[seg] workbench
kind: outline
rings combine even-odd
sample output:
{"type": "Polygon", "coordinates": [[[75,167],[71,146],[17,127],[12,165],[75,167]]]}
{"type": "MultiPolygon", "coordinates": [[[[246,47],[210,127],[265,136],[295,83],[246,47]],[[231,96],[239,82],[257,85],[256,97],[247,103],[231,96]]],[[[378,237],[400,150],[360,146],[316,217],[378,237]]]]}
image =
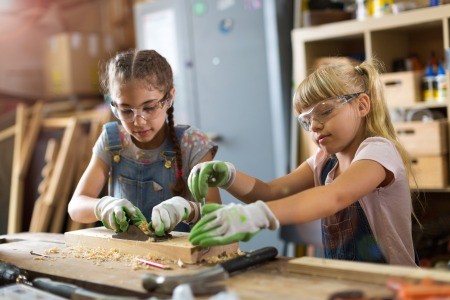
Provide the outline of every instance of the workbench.
{"type": "MultiPolygon", "coordinates": [[[[144,298],[152,296],[142,286],[141,276],[149,272],[168,275],[191,274],[209,267],[205,264],[197,265],[190,265],[172,270],[162,270],[150,267],[134,269],[129,262],[117,261],[96,261],[62,254],[67,250],[63,234],[37,233],[21,233],[17,234],[0,236],[0,260],[11,263],[28,272],[28,276],[32,279],[38,277],[45,277],[55,280],[73,284],[85,289],[108,294],[136,296],[144,298]],[[49,257],[39,257],[30,254],[30,251],[47,254],[50,249],[56,249],[55,254],[49,254],[49,257]]],[[[291,258],[278,256],[275,260],[234,275],[228,279],[221,282],[225,285],[228,291],[237,294],[240,299],[308,299],[312,300],[327,299],[332,293],[349,290],[362,290],[367,297],[381,297],[393,296],[393,292],[383,285],[366,283],[300,274],[291,273],[287,272],[287,263],[291,258]]]]}

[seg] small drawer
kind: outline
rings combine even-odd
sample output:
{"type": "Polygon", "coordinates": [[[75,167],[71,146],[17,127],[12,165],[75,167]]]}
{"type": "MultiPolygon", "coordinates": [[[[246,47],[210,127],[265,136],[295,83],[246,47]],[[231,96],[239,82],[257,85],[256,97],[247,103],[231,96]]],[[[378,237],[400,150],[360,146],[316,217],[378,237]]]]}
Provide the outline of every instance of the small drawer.
{"type": "Polygon", "coordinates": [[[448,153],[448,136],[447,132],[448,128],[448,123],[445,121],[433,121],[429,122],[408,122],[394,123],[394,127],[398,136],[400,143],[403,145],[410,155],[415,156],[442,155],[448,153]]]}
{"type": "Polygon", "coordinates": [[[396,106],[398,107],[412,105],[422,100],[421,89],[422,72],[406,71],[408,72],[398,72],[381,74],[380,78],[384,87],[385,96],[386,100],[388,106],[396,106]]]}
{"type": "Polygon", "coordinates": [[[446,188],[448,185],[448,159],[446,155],[442,155],[440,156],[422,156],[412,157],[411,161],[411,165],[414,176],[416,180],[417,184],[410,177],[410,185],[412,189],[418,187],[419,189],[428,188],[446,188]]]}

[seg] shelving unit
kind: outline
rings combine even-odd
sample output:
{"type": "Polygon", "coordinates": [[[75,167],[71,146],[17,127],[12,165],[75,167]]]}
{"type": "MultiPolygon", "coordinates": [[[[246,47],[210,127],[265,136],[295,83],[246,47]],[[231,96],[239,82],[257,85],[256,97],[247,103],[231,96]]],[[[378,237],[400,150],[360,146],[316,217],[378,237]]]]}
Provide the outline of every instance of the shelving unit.
{"type": "MultiPolygon", "coordinates": [[[[292,32],[294,84],[295,88],[313,69],[316,59],[324,57],[332,57],[343,56],[360,59],[369,59],[375,57],[384,63],[386,72],[392,72],[392,64],[395,59],[404,58],[413,53],[425,64],[433,50],[439,59],[445,58],[445,49],[450,48],[450,5],[438,6],[413,10],[394,15],[389,15],[378,18],[369,18],[365,20],[352,20],[326,24],[320,26],[304,28],[296,28],[292,32]]],[[[292,122],[292,130],[291,169],[295,168],[310,155],[311,141],[308,133],[302,132],[294,116],[292,122]]],[[[450,116],[450,102],[447,94],[447,101],[440,103],[431,103],[419,102],[406,107],[402,105],[401,109],[415,109],[426,108],[443,112],[448,123],[450,116]]],[[[442,189],[429,189],[429,191],[450,192],[450,184],[442,189]]],[[[449,86],[449,72],[447,68],[447,85],[449,86]]],[[[450,171],[450,165],[446,166],[450,171]]]]}

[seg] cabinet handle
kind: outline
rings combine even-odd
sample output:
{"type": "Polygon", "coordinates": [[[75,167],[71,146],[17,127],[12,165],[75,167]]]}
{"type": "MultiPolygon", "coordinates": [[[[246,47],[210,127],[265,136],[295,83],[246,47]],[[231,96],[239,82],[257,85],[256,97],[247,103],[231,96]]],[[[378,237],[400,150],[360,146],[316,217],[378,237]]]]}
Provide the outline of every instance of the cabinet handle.
{"type": "Polygon", "coordinates": [[[210,133],[206,135],[211,139],[211,140],[215,142],[219,142],[223,141],[223,136],[217,133],[210,133]]]}
{"type": "Polygon", "coordinates": [[[415,134],[415,130],[413,129],[400,129],[402,130],[397,130],[397,134],[400,135],[410,135],[415,134]]]}

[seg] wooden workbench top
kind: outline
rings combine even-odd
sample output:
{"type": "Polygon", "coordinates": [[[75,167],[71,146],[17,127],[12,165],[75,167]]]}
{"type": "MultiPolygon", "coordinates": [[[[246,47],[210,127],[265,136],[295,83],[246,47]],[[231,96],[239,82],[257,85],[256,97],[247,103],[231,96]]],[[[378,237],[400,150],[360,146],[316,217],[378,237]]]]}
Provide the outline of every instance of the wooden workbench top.
{"type": "MultiPolygon", "coordinates": [[[[207,265],[188,265],[184,268],[174,268],[174,270],[163,270],[152,268],[136,268],[136,264],[126,260],[114,260],[100,261],[80,257],[64,244],[64,235],[40,233],[36,234],[26,233],[16,235],[0,236],[0,260],[9,262],[29,272],[31,278],[39,277],[45,277],[74,284],[84,288],[103,293],[142,296],[146,293],[141,282],[141,276],[146,273],[173,275],[183,273],[194,273],[208,267],[207,265]],[[30,250],[40,253],[48,253],[50,249],[53,253],[47,257],[41,258],[30,254],[30,250]]],[[[360,289],[369,297],[386,297],[394,294],[383,285],[363,283],[287,272],[287,263],[290,258],[280,257],[276,260],[235,275],[223,282],[226,286],[228,291],[235,293],[242,299],[328,299],[330,294],[340,291],[360,289]]]]}

